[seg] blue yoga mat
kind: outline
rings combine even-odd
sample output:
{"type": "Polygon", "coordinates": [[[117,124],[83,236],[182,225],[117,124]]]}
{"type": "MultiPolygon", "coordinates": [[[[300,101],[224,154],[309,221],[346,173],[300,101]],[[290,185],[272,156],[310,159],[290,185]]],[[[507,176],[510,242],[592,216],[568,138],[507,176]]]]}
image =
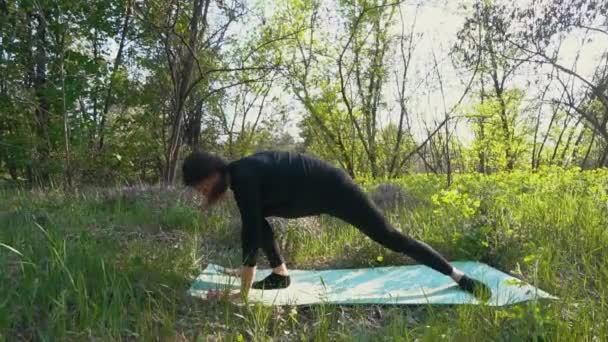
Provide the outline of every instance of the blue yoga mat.
{"type": "MultiPolygon", "coordinates": [[[[276,290],[250,290],[249,301],[269,305],[353,304],[482,304],[474,296],[461,290],[452,279],[423,265],[410,265],[370,268],[325,270],[290,270],[291,286],[286,289],[276,290]]],[[[492,289],[493,296],[485,305],[502,306],[537,299],[558,299],[548,293],[483,263],[464,261],[459,261],[451,263],[467,274],[482,281],[492,289]]],[[[209,264],[206,268],[195,280],[188,291],[190,295],[204,298],[209,289],[218,289],[238,291],[240,284],[240,279],[222,273],[223,266],[209,264]]],[[[256,280],[260,280],[270,273],[271,269],[259,269],[256,275],[256,280]]]]}

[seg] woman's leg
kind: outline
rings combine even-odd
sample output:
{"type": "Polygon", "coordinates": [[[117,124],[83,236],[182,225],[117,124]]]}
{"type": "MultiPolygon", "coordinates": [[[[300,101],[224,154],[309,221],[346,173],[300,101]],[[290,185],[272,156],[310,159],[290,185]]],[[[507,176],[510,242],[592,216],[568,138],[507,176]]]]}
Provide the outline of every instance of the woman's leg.
{"type": "Polygon", "coordinates": [[[367,195],[354,184],[347,184],[338,192],[342,200],[334,203],[339,207],[332,211],[332,215],[352,225],[376,242],[393,251],[402,253],[408,255],[418,262],[423,264],[445,275],[451,276],[454,267],[440,254],[435,250],[426,244],[420,241],[410,237],[394,228],[367,195]]]}
{"type": "Polygon", "coordinates": [[[261,228],[260,237],[260,246],[268,260],[272,268],[276,268],[284,263],[284,260],[281,255],[275,238],[274,232],[268,221],[264,219],[264,223],[261,228]]]}
{"type": "Polygon", "coordinates": [[[427,266],[451,278],[461,286],[464,290],[480,294],[483,299],[487,299],[491,292],[489,288],[480,282],[467,276],[461,271],[452,266],[441,254],[426,244],[396,230],[388,221],[368,196],[350,178],[341,180],[335,192],[337,197],[328,213],[352,225],[376,242],[396,252],[402,253],[411,257],[418,262],[427,266]]]}
{"type": "Polygon", "coordinates": [[[260,246],[267,258],[273,270],[271,274],[262,280],[253,283],[251,288],[258,289],[280,289],[288,287],[290,284],[290,279],[287,270],[275,239],[274,232],[268,221],[264,218],[264,224],[261,228],[260,241],[260,246]]]}

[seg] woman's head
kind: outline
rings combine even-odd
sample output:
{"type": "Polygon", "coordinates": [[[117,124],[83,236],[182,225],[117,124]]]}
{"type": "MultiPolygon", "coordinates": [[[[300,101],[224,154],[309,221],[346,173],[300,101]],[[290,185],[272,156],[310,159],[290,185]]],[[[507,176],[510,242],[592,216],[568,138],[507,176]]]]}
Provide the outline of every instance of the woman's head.
{"type": "Polygon", "coordinates": [[[207,152],[199,151],[195,151],[186,157],[182,166],[183,181],[185,185],[193,188],[202,193],[207,199],[209,205],[213,204],[219,200],[225,193],[229,185],[228,172],[228,162],[218,156],[207,152]]]}

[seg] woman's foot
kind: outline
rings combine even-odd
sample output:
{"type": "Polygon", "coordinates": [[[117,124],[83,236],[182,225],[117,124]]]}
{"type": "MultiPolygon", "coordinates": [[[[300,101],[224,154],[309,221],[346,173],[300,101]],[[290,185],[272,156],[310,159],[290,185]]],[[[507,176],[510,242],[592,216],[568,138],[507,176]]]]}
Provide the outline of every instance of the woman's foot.
{"type": "Polygon", "coordinates": [[[262,280],[253,283],[252,286],[253,289],[266,289],[264,290],[282,289],[287,288],[290,284],[290,279],[289,275],[283,275],[277,274],[273,272],[262,280]]]}
{"type": "Polygon", "coordinates": [[[473,294],[479,299],[483,301],[486,301],[490,299],[492,295],[492,291],[488,286],[481,282],[475,279],[469,277],[463,274],[459,281],[457,282],[461,289],[473,294]]]}

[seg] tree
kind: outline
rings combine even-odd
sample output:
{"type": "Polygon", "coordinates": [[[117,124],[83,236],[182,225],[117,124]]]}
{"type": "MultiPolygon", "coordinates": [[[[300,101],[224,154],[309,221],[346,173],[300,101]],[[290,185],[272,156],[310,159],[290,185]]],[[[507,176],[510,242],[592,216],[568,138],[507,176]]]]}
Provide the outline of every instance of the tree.
{"type": "MultiPolygon", "coordinates": [[[[507,17],[508,9],[505,5],[499,5],[489,1],[478,1],[473,6],[471,15],[467,17],[462,29],[457,33],[458,40],[454,47],[455,55],[459,64],[470,68],[480,66],[479,80],[480,86],[480,102],[491,101],[489,107],[495,108],[497,103],[502,138],[500,140],[505,143],[503,147],[506,170],[512,170],[515,165],[517,153],[508,142],[514,140],[515,136],[510,116],[518,112],[509,111],[508,96],[507,92],[508,82],[513,76],[516,70],[521,67],[525,60],[521,58],[522,52],[511,45],[509,39],[511,32],[511,23],[507,17]]],[[[481,115],[472,118],[476,126],[476,136],[482,140],[486,140],[486,115],[481,115]]],[[[485,174],[487,154],[485,149],[479,149],[479,171],[485,174]]]]}
{"type": "MultiPolygon", "coordinates": [[[[583,130],[591,130],[593,138],[589,142],[589,151],[597,140],[601,145],[608,146],[608,89],[608,54],[604,52],[599,57],[591,74],[586,74],[578,70],[578,57],[581,50],[571,65],[565,63],[563,57],[565,53],[562,44],[564,39],[582,35],[582,41],[587,44],[592,44],[598,39],[608,37],[608,21],[606,16],[608,5],[605,1],[585,0],[550,1],[546,0],[533,3],[527,7],[514,9],[510,17],[520,22],[519,29],[510,36],[508,41],[511,46],[526,54],[526,59],[536,66],[549,66],[548,74],[559,81],[560,95],[553,98],[553,102],[563,107],[563,111],[577,118],[573,121],[584,125],[583,130]]],[[[605,165],[608,151],[601,151],[597,166],[605,165]]],[[[579,145],[583,140],[577,139],[579,145]]]]}
{"type": "Polygon", "coordinates": [[[517,89],[503,91],[501,100],[497,97],[490,97],[475,106],[474,111],[466,116],[471,120],[475,137],[472,148],[476,156],[484,156],[484,165],[483,172],[488,173],[503,170],[511,170],[517,166],[522,167],[525,154],[528,150],[528,130],[524,123],[519,122],[521,101],[524,93],[517,89]],[[505,135],[505,124],[510,134],[505,135]]]}
{"type": "MultiPolygon", "coordinates": [[[[245,10],[243,3],[236,1],[226,3],[222,1],[196,0],[190,7],[179,1],[168,3],[162,1],[151,3],[142,14],[143,18],[156,18],[150,25],[152,31],[156,33],[161,42],[171,86],[169,110],[166,112],[169,129],[166,146],[164,180],[165,184],[172,184],[175,180],[181,150],[187,138],[191,148],[197,149],[198,134],[202,131],[201,127],[203,111],[210,102],[218,101],[214,97],[226,89],[242,83],[254,82],[258,80],[245,77],[226,76],[242,72],[246,73],[255,70],[266,71],[265,76],[276,67],[271,63],[255,61],[248,65],[241,64],[242,61],[229,59],[224,53],[229,43],[229,29],[244,16],[245,10]],[[209,16],[213,12],[213,21],[209,16]]],[[[261,45],[268,44],[262,41],[261,45]]],[[[253,50],[259,47],[254,45],[253,50]]]]}
{"type": "Polygon", "coordinates": [[[331,10],[318,1],[312,2],[289,1],[285,4],[273,19],[275,30],[283,33],[294,32],[289,44],[281,49],[285,68],[284,74],[292,91],[305,109],[306,117],[302,123],[304,140],[312,150],[342,166],[351,176],[368,172],[374,177],[397,175],[406,163],[399,152],[405,143],[409,127],[409,113],[406,93],[409,67],[415,45],[415,18],[408,24],[401,15],[401,35],[395,35],[391,33],[397,23],[396,14],[401,14],[400,1],[341,1],[336,11],[326,17],[319,14],[331,10]],[[397,110],[396,137],[390,146],[382,143],[381,133],[390,122],[387,118],[392,110],[397,110]],[[332,15],[341,16],[340,29],[333,31],[324,30],[327,21],[334,19],[332,15]],[[396,105],[389,104],[388,85],[394,81],[398,88],[396,105]],[[393,74],[388,66],[395,63],[401,64],[399,69],[395,68],[393,74]],[[390,158],[383,159],[379,156],[390,154],[390,158]],[[389,150],[380,152],[380,145],[389,150]],[[412,27],[408,32],[405,27],[412,27]]]}
{"type": "MultiPolygon", "coordinates": [[[[10,2],[1,15],[0,36],[2,40],[0,51],[0,68],[4,69],[0,76],[6,105],[0,112],[0,116],[8,120],[4,131],[5,143],[17,146],[5,155],[13,178],[25,176],[32,184],[47,185],[65,176],[65,184],[71,183],[75,169],[72,164],[79,164],[78,159],[84,156],[74,156],[73,150],[82,150],[78,144],[83,143],[82,137],[89,135],[87,139],[93,145],[99,124],[98,93],[104,89],[104,82],[109,78],[105,68],[105,55],[100,52],[99,45],[119,32],[119,22],[128,11],[129,3],[120,2],[113,4],[108,1],[98,1],[88,4],[67,0],[57,1],[24,1],[10,2]],[[26,126],[33,134],[25,133],[26,126]]],[[[106,93],[114,95],[116,87],[122,83],[115,81],[106,93]]],[[[116,64],[112,79],[122,71],[116,64]]]]}

